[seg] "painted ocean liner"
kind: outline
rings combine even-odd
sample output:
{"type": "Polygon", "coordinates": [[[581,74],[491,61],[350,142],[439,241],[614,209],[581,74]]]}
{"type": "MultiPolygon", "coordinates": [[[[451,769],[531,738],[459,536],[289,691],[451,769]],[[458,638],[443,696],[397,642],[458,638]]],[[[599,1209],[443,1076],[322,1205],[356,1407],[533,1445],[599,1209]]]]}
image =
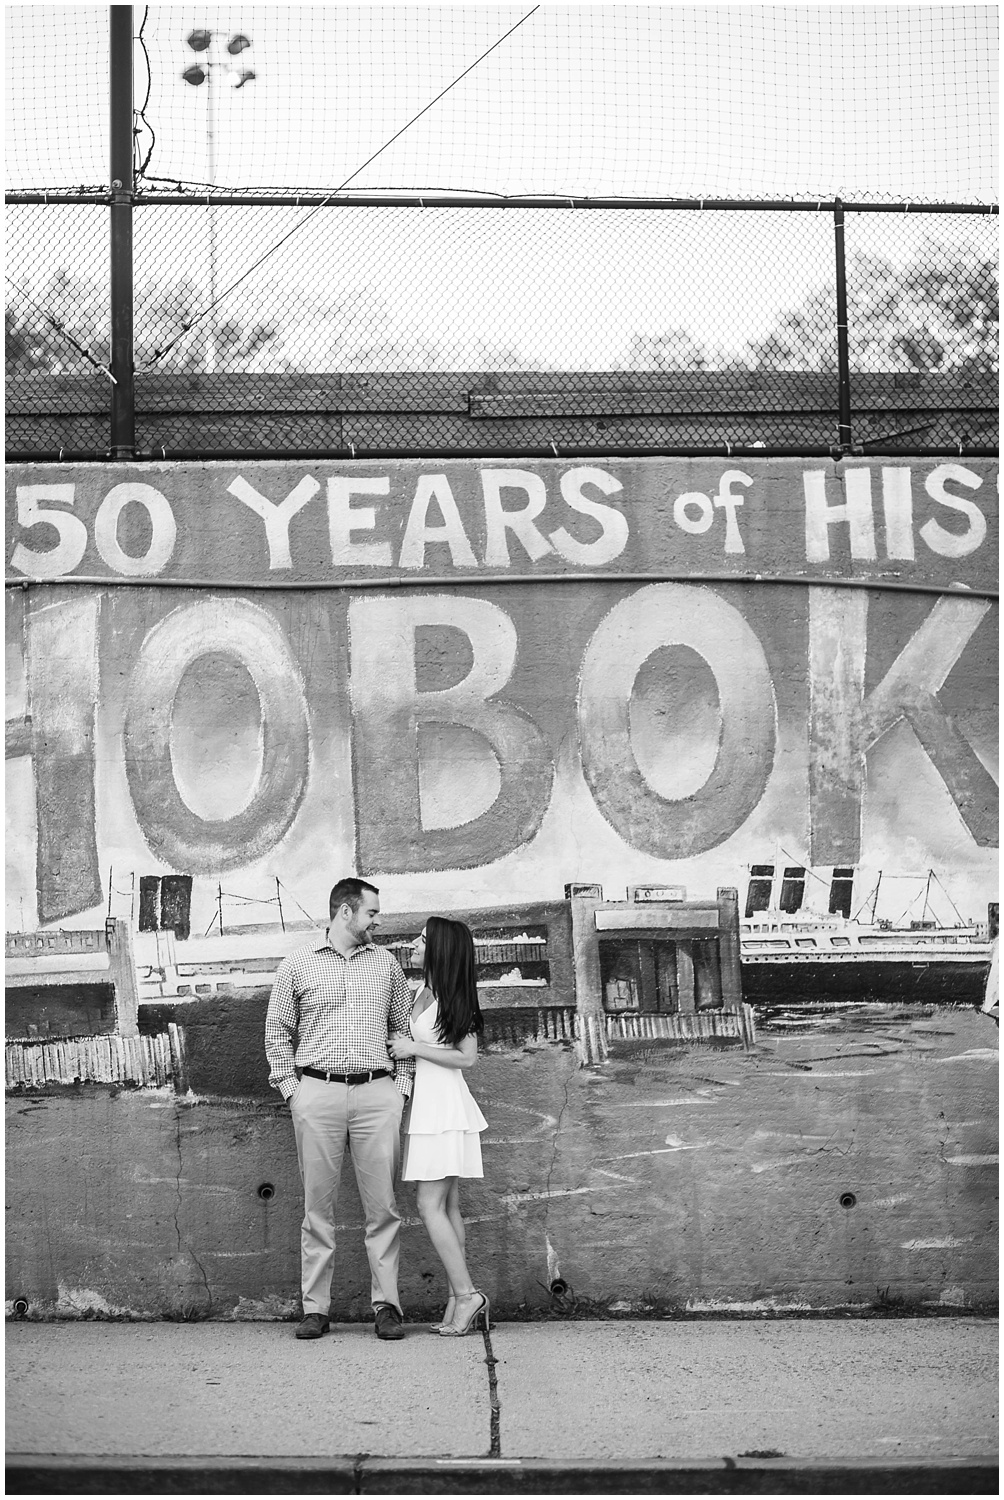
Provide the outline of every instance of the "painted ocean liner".
{"type": "Polygon", "coordinates": [[[990,904],[986,923],[963,919],[936,873],[930,869],[923,876],[879,875],[861,900],[855,891],[859,873],[852,867],[833,867],[828,877],[806,866],[778,862],[752,865],[740,927],[740,954],[744,998],[753,1004],[818,1003],[822,1000],[911,1000],[979,1004],[986,983],[997,926],[997,903],[990,904]],[[877,915],[882,891],[898,891],[893,910],[902,903],[905,884],[914,888],[899,919],[877,915]],[[947,908],[956,920],[943,920],[947,908]]]}
{"type": "MultiPolygon", "coordinates": [[[[934,871],[922,876],[880,875],[858,893],[859,871],[839,866],[825,872],[779,861],[751,866],[739,927],[742,998],[749,1004],[768,1005],[892,999],[980,1004],[988,974],[997,919],[996,903],[989,908],[987,922],[963,920],[934,871]],[[897,920],[879,913],[880,906],[897,913],[897,920]]],[[[134,937],[140,1002],[198,1000],[223,990],[269,986],[281,957],[323,929],[310,921],[223,928],[223,918],[205,935],[188,934],[186,903],[183,925],[167,910],[155,922],[141,923],[134,937]]],[[[521,904],[503,911],[468,914],[487,920],[476,923],[479,989],[496,1004],[537,1005],[576,1003],[570,964],[553,973],[555,929],[549,928],[544,907],[521,904]]],[[[412,937],[421,927],[422,915],[391,920],[395,931],[379,934],[407,969],[412,937]]],[[[161,891],[159,899],[170,906],[174,890],[161,891]]],[[[162,885],[183,880],[190,885],[191,877],[165,877],[162,885]]],[[[683,900],[682,887],[669,900],[683,900]]]]}

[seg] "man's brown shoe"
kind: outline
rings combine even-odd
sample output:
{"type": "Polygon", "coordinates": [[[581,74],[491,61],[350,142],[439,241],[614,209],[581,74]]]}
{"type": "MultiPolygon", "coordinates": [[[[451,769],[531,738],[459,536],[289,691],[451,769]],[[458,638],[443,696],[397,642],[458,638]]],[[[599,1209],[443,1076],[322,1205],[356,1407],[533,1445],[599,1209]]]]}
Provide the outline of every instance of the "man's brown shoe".
{"type": "Polygon", "coordinates": [[[381,1339],[396,1340],[402,1339],[406,1337],[402,1322],[402,1317],[397,1308],[389,1304],[384,1303],[377,1306],[375,1316],[375,1326],[376,1336],[381,1339]]]}
{"type": "Polygon", "coordinates": [[[328,1318],[320,1314],[313,1313],[305,1315],[295,1331],[295,1338],[300,1339],[314,1339],[319,1338],[328,1331],[330,1324],[328,1318]]]}

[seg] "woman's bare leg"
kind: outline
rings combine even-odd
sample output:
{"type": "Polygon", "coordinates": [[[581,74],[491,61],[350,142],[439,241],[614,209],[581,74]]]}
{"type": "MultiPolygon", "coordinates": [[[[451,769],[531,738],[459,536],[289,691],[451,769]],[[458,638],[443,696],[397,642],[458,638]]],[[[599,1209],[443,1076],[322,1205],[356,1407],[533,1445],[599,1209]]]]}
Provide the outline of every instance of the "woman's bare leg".
{"type": "Polygon", "coordinates": [[[450,1183],[446,1200],[446,1210],[461,1248],[466,1254],[466,1230],[460,1207],[459,1178],[449,1179],[450,1183]]]}
{"type": "MultiPolygon", "coordinates": [[[[466,1252],[466,1231],[460,1208],[459,1189],[459,1178],[452,1178],[446,1197],[446,1211],[462,1251],[466,1252]]],[[[445,1326],[452,1322],[456,1303],[456,1292],[448,1277],[449,1294],[446,1307],[439,1326],[445,1326]]]]}
{"type": "Polygon", "coordinates": [[[447,1200],[451,1184],[456,1185],[455,1177],[434,1181],[420,1181],[417,1186],[417,1209],[435,1250],[445,1269],[451,1293],[456,1302],[471,1297],[474,1292],[466,1262],[463,1244],[447,1210],[447,1200]]]}

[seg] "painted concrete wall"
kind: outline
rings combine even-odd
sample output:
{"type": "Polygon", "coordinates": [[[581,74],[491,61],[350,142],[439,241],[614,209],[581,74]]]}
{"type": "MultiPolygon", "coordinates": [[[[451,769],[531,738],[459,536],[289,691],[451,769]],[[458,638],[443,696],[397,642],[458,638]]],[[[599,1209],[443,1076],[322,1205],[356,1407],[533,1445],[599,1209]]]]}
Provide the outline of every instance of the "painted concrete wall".
{"type": "MultiPolygon", "coordinates": [[[[872,1006],[864,1016],[816,1025],[760,1026],[755,1051],[622,1043],[603,1066],[581,1068],[572,1044],[495,1032],[470,1081],[491,1125],[484,1139],[485,1181],[464,1187],[472,1274],[504,1315],[550,1306],[547,1288],[560,1275],[586,1308],[689,1310],[994,1306],[997,1294],[997,1054],[992,1022],[971,1010],[917,1010],[872,1006]]],[[[8,1300],[24,1294],[35,1313],[111,1312],[147,1315],[283,1316],[294,1312],[298,1287],[299,1184],[288,1111],[266,1099],[96,1086],[10,1098],[8,1114],[8,1300]]],[[[339,1265],[332,1304],[340,1317],[365,1317],[368,1288],[358,1196],[347,1172],[339,1208],[339,1265]]],[[[433,1311],[442,1278],[406,1187],[401,1289],[409,1314],[433,1311]]],[[[205,1016],[191,1031],[205,1071],[228,1044],[260,1080],[257,1047],[265,995],[214,1027],[205,1016]]]]}
{"type": "MultiPolygon", "coordinates": [[[[897,919],[930,868],[964,917],[981,918],[997,895],[996,488],[989,463],[614,460],[533,462],[12,467],[8,477],[9,561],[7,598],[7,929],[99,926],[107,913],[129,919],[141,875],[193,875],[192,933],[275,917],[278,891],[316,919],[338,874],[365,870],[394,912],[557,900],[568,882],[599,881],[616,897],[632,882],[673,882],[710,901],[763,858],[856,870],[861,897],[883,872],[881,914],[897,919]],[[841,587],[869,580],[934,590],[841,587]]],[[[478,1077],[492,1132],[485,1185],[470,1189],[479,1276],[513,1310],[561,1272],[583,1297],[678,1307],[772,1299],[823,1306],[893,1297],[976,1305],[991,1297],[995,1168],[993,1023],[963,1008],[906,1005],[873,995],[851,1010],[760,1016],[755,1047],[627,1041],[590,1066],[553,1023],[498,1024],[478,1077]]],[[[40,1309],[95,1307],[280,1311],[295,1295],[295,1164],[286,1112],[260,1092],[262,992],[176,1015],[189,1057],[164,1088],[15,1088],[10,1096],[11,1280],[40,1309]],[[195,1085],[219,1054],[230,1082],[195,1085]]],[[[359,1308],[361,1248],[347,1233],[340,1307],[359,1308]]],[[[432,1262],[411,1225],[409,1297],[419,1305],[432,1262]]]]}

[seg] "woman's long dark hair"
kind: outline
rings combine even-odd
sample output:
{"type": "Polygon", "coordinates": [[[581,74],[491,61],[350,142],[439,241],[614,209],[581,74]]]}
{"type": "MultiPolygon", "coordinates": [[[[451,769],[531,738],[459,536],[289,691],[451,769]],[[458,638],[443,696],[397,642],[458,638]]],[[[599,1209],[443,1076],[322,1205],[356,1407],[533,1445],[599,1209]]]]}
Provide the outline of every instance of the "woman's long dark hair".
{"type": "Polygon", "coordinates": [[[484,1025],[477,997],[475,951],[471,932],[463,922],[432,915],[427,921],[424,978],[438,1001],[437,1033],[442,1044],[456,1047],[471,1033],[482,1034],[484,1025]]]}

